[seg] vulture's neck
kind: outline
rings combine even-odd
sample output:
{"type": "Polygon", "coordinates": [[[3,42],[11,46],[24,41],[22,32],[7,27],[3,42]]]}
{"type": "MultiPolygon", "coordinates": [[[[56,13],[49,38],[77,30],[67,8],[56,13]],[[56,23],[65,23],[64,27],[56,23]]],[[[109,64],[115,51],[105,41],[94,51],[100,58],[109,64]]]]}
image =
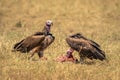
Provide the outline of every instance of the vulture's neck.
{"type": "Polygon", "coordinates": [[[52,27],[47,25],[45,26],[44,27],[42,31],[45,35],[49,34],[50,32],[50,27],[52,27]]]}

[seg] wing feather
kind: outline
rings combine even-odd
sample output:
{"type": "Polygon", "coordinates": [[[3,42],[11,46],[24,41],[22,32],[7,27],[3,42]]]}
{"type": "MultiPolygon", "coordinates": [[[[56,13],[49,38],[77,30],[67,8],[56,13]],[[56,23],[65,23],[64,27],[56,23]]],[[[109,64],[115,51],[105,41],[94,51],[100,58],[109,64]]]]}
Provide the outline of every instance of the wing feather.
{"type": "Polygon", "coordinates": [[[87,57],[91,59],[95,58],[94,59],[104,60],[105,59],[105,55],[104,51],[101,50],[99,44],[98,44],[95,42],[94,41],[82,38],[74,38],[68,37],[67,39],[66,37],[66,41],[70,47],[79,52],[80,51],[80,47],[82,47],[82,49],[80,54],[82,54],[87,57]]]}
{"type": "Polygon", "coordinates": [[[43,35],[37,35],[33,36],[30,36],[22,40],[14,45],[14,50],[22,52],[28,52],[35,47],[39,45],[40,45],[40,44],[45,38],[45,36],[43,35]]]}

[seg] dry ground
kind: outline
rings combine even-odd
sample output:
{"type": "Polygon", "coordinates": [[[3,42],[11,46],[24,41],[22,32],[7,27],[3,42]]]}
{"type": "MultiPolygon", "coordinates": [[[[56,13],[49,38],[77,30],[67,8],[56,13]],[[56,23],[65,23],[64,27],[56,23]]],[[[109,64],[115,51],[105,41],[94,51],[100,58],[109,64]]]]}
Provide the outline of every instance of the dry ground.
{"type": "MultiPolygon", "coordinates": [[[[0,0],[0,80],[120,80],[120,0],[0,0]],[[90,64],[91,61],[87,60],[88,64],[80,65],[82,64],[74,64],[69,62],[63,63],[54,62],[53,59],[60,55],[61,55],[65,54],[67,49],[69,48],[65,41],[66,36],[67,36],[72,33],[77,33],[75,32],[80,32],[85,36],[90,39],[94,40],[100,44],[102,48],[106,53],[106,55],[109,61],[109,63],[105,62],[106,61],[100,62],[102,61],[95,60],[90,64]],[[11,50],[14,44],[18,41],[24,38],[29,35],[33,34],[34,32],[42,30],[44,23],[47,19],[49,19],[53,20],[54,24],[52,28],[52,32],[56,37],[56,39],[54,43],[45,51],[45,56],[49,59],[46,61],[39,61],[37,55],[34,56],[35,61],[31,61],[26,58],[30,55],[28,54],[22,54],[18,52],[15,53],[11,52],[11,50]]],[[[78,57],[78,53],[74,51],[74,56],[78,57]]]]}

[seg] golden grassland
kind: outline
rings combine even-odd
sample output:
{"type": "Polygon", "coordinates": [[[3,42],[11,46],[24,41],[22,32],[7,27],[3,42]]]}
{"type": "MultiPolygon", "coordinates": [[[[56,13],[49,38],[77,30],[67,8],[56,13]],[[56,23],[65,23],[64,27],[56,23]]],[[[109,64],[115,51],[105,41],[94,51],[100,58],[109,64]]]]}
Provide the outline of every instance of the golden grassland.
{"type": "MultiPolygon", "coordinates": [[[[0,80],[120,80],[120,1],[118,0],[0,0],[0,80]],[[65,39],[68,35],[72,33],[77,33],[75,32],[80,32],[85,36],[90,39],[91,39],[99,43],[104,51],[105,51],[108,61],[109,59],[109,64],[105,61],[102,62],[98,60],[89,61],[91,60],[86,60],[88,63],[82,65],[80,64],[76,64],[69,62],[61,63],[53,61],[55,58],[66,53],[66,50],[69,48],[65,41],[65,39]],[[46,61],[40,61],[36,53],[32,61],[27,59],[30,54],[22,54],[18,52],[15,53],[11,52],[12,48],[15,43],[28,36],[33,34],[34,32],[41,31],[43,27],[45,22],[48,18],[49,19],[53,20],[54,26],[53,24],[51,32],[54,34],[55,38],[56,37],[55,41],[50,47],[45,50],[45,56],[49,59],[46,61]]],[[[77,52],[74,52],[74,56],[79,57],[77,52]]]]}

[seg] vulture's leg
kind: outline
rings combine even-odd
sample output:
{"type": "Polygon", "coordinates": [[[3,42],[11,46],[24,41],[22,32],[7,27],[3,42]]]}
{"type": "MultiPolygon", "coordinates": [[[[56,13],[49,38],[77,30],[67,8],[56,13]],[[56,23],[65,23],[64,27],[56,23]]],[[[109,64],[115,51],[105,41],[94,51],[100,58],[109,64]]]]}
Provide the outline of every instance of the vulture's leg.
{"type": "Polygon", "coordinates": [[[39,53],[40,47],[41,46],[38,46],[36,47],[31,50],[30,49],[31,57],[30,55],[29,59],[34,56],[35,53],[39,53]]]}
{"type": "Polygon", "coordinates": [[[29,60],[34,56],[35,52],[30,52],[31,56],[30,54],[30,57],[28,57],[29,60]]]}
{"type": "Polygon", "coordinates": [[[81,54],[82,46],[80,46],[79,54],[80,58],[80,63],[83,64],[84,62],[84,57],[82,53],[81,54]]]}
{"type": "Polygon", "coordinates": [[[80,63],[83,64],[84,62],[84,57],[81,53],[80,58],[80,63]]]}
{"type": "Polygon", "coordinates": [[[43,51],[39,51],[38,54],[39,58],[43,57],[43,51]]]}
{"type": "Polygon", "coordinates": [[[38,54],[39,58],[42,60],[46,60],[48,59],[44,57],[44,51],[42,50],[43,51],[39,51],[38,54]]]}
{"type": "Polygon", "coordinates": [[[36,48],[35,48],[31,50],[30,53],[31,54],[29,58],[28,56],[28,59],[31,59],[34,55],[36,51],[36,48]]]}

